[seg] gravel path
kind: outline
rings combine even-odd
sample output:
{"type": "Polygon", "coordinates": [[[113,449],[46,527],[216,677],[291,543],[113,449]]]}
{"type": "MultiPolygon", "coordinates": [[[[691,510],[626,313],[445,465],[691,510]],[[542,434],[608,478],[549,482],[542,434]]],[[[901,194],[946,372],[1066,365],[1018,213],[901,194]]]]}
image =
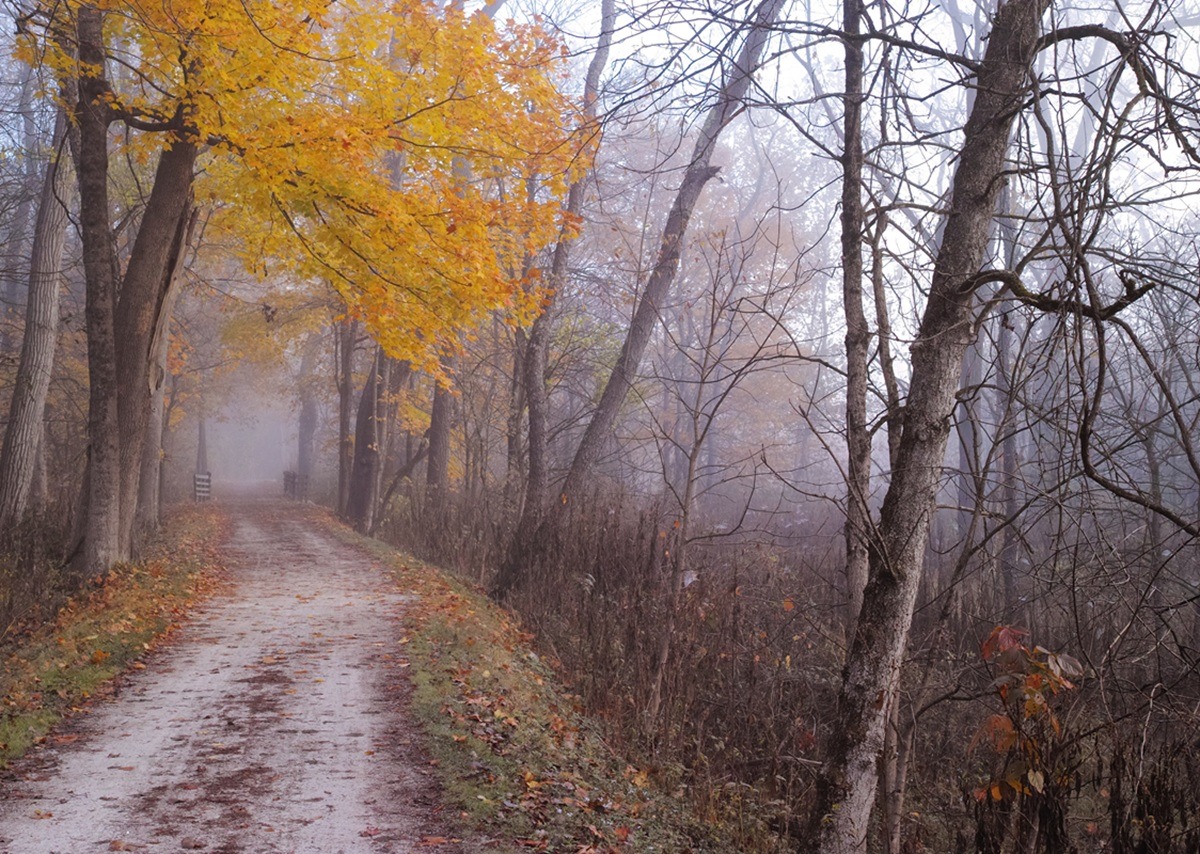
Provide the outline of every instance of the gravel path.
{"type": "Polygon", "coordinates": [[[363,553],[307,526],[297,509],[281,503],[235,506],[236,530],[226,551],[233,585],[202,608],[185,629],[122,685],[119,696],[78,717],[16,768],[0,792],[0,850],[14,854],[81,854],[94,851],[355,852],[464,851],[437,820],[437,790],[419,753],[414,726],[405,719],[405,661],[397,616],[409,603],[363,553]]]}

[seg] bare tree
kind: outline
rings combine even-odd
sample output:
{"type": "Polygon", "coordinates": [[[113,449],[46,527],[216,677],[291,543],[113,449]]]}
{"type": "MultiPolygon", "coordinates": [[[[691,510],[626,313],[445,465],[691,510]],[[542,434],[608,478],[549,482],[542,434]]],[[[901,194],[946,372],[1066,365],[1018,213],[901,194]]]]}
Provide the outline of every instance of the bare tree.
{"type": "Polygon", "coordinates": [[[883,745],[888,707],[895,693],[922,572],[922,564],[963,356],[969,343],[977,275],[991,237],[991,227],[1014,120],[1029,89],[1029,77],[1048,0],[1010,0],[997,14],[979,71],[975,102],[967,122],[945,226],[921,327],[913,349],[912,377],[897,461],[871,544],[870,575],[838,699],[839,729],[822,775],[812,811],[812,832],[821,852],[857,852],[865,848],[877,782],[876,762],[883,745]]]}
{"type": "MultiPolygon", "coordinates": [[[[660,321],[662,308],[678,269],[687,227],[703,188],[720,170],[710,164],[720,133],[742,109],[774,24],[784,4],[781,0],[766,0],[757,7],[751,21],[746,24],[747,34],[738,56],[730,61],[724,72],[724,81],[714,104],[706,116],[665,224],[656,261],[640,297],[617,360],[604,386],[604,390],[576,450],[568,473],[560,491],[563,500],[552,502],[556,512],[569,504],[573,496],[578,496],[597,461],[631,387],[654,329],[660,321]]],[[[502,597],[519,581],[520,563],[510,559],[492,589],[493,596],[502,597]]]]}
{"type": "MultiPolygon", "coordinates": [[[[514,377],[515,384],[523,393],[528,412],[528,471],[523,505],[505,563],[497,579],[498,590],[512,585],[509,576],[515,576],[543,516],[548,485],[548,430],[547,359],[550,339],[552,312],[556,295],[567,284],[571,239],[563,233],[554,248],[548,279],[549,295],[525,337],[520,363],[520,378],[514,377]]],[[[585,118],[593,123],[597,120],[601,78],[606,67],[616,24],[615,0],[602,0],[600,35],[586,74],[583,97],[585,118]]],[[[571,184],[564,209],[568,219],[578,218],[582,212],[587,183],[585,175],[571,184]]],[[[520,409],[514,405],[514,415],[520,409]]]]}

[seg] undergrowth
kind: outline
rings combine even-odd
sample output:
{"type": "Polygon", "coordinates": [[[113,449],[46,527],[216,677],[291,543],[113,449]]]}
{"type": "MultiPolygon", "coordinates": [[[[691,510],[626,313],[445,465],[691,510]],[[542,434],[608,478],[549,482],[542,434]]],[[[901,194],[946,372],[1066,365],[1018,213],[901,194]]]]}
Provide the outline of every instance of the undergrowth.
{"type": "Polygon", "coordinates": [[[414,688],[412,710],[426,734],[426,746],[449,800],[468,824],[526,850],[587,852],[632,851],[646,852],[729,851],[741,849],[719,826],[701,820],[692,810],[680,774],[618,755],[607,745],[595,723],[583,715],[581,698],[564,688],[556,674],[531,648],[532,637],[474,587],[400,553],[382,543],[357,536],[336,525],[339,536],[362,545],[389,568],[401,589],[420,598],[407,612],[405,646],[414,688]]]}
{"type": "Polygon", "coordinates": [[[191,602],[212,590],[218,580],[218,549],[225,537],[229,520],[211,505],[184,508],[170,517],[162,533],[148,549],[147,557],[135,564],[115,567],[103,581],[89,583],[69,599],[48,622],[23,626],[9,633],[0,647],[0,768],[42,740],[56,722],[82,706],[88,699],[109,690],[114,677],[129,669],[141,669],[140,659],[177,625],[191,602]]]}

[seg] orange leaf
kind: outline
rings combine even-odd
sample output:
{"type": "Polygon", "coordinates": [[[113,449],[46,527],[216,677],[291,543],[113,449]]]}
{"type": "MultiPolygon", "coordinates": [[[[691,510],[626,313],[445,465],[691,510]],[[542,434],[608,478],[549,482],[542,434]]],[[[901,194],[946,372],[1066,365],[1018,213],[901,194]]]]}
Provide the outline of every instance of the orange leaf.
{"type": "Polygon", "coordinates": [[[984,659],[990,661],[997,655],[1020,647],[1022,639],[1028,635],[1028,631],[1009,626],[996,626],[987,639],[983,642],[981,651],[984,659]]]}

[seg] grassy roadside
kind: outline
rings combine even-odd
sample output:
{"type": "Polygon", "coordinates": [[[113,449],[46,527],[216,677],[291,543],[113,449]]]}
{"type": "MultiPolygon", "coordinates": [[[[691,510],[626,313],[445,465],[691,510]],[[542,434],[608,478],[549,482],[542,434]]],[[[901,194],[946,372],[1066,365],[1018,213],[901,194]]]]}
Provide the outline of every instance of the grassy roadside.
{"type": "Polygon", "coordinates": [[[633,760],[616,755],[604,742],[594,723],[581,714],[577,701],[531,648],[530,641],[507,614],[477,590],[378,541],[358,536],[330,519],[326,524],[338,537],[367,549],[393,574],[400,589],[420,596],[420,603],[409,609],[403,644],[415,688],[412,708],[426,735],[426,747],[440,775],[450,805],[458,809],[465,824],[509,845],[511,850],[566,852],[692,852],[740,850],[738,845],[692,813],[682,789],[633,760]]]}
{"type": "Polygon", "coordinates": [[[175,627],[190,604],[213,589],[219,578],[218,550],[228,531],[228,518],[213,505],[188,506],[171,515],[163,532],[140,563],[116,567],[102,583],[89,586],[70,599],[51,622],[7,638],[0,647],[0,768],[43,739],[54,724],[109,687],[113,678],[126,670],[140,668],[139,659],[175,627]]]}

